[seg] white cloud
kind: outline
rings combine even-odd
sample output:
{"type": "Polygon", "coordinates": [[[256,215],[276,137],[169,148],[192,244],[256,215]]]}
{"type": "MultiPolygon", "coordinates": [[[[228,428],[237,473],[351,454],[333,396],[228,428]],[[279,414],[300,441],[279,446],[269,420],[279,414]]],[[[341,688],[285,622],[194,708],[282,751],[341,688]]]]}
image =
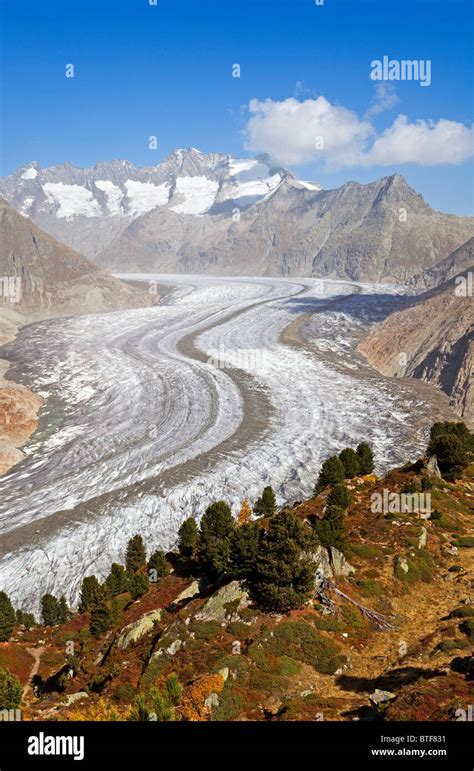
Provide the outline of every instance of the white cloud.
{"type": "Polygon", "coordinates": [[[290,166],[321,161],[328,168],[385,165],[410,163],[422,165],[460,164],[473,154],[472,130],[461,123],[442,119],[436,122],[420,120],[410,124],[405,116],[399,115],[388,129],[378,135],[369,117],[393,106],[398,100],[393,90],[383,86],[377,92],[372,106],[363,118],[342,106],[333,105],[323,96],[302,101],[292,98],[281,101],[253,99],[248,106],[250,115],[245,132],[247,148],[254,152],[265,152],[277,163],[290,166]]]}
{"type": "Polygon", "coordinates": [[[368,165],[386,165],[410,163],[426,166],[437,165],[451,165],[461,163],[473,154],[473,131],[462,124],[449,120],[441,119],[437,122],[420,120],[410,124],[406,116],[399,115],[391,127],[385,130],[381,136],[376,139],[366,159],[368,165]]]}
{"type": "Polygon", "coordinates": [[[386,110],[392,109],[399,101],[398,97],[395,92],[395,88],[392,84],[388,83],[386,84],[380,84],[376,86],[375,92],[375,96],[370,107],[364,117],[368,119],[386,110]]]}
{"type": "Polygon", "coordinates": [[[302,164],[319,159],[330,160],[342,165],[355,165],[359,158],[368,139],[373,132],[373,128],[369,122],[359,120],[356,114],[342,107],[332,105],[324,96],[313,99],[308,99],[301,102],[292,97],[280,102],[270,100],[260,101],[255,99],[250,102],[249,109],[251,115],[246,128],[247,142],[250,150],[267,152],[277,163],[292,165],[302,164]]]}

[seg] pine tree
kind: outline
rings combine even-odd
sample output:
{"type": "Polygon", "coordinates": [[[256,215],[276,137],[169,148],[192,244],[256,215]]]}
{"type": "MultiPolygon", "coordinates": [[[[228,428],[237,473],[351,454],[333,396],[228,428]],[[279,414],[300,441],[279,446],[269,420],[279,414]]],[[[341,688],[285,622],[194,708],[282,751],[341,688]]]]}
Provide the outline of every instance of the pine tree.
{"type": "Polygon", "coordinates": [[[231,538],[231,546],[230,569],[234,577],[242,579],[247,578],[251,579],[254,574],[256,562],[260,544],[260,539],[263,535],[263,529],[258,522],[248,522],[235,529],[231,538]]]}
{"type": "Polygon", "coordinates": [[[17,677],[4,668],[0,668],[0,710],[8,710],[18,708],[21,702],[23,693],[23,689],[17,677]]]}
{"type": "Polygon", "coordinates": [[[344,466],[345,474],[345,479],[352,479],[360,473],[360,460],[359,456],[356,451],[351,448],[344,448],[339,455],[339,458],[344,466]]]}
{"type": "Polygon", "coordinates": [[[350,494],[346,486],[342,483],[337,483],[331,490],[327,498],[326,504],[330,507],[333,506],[337,506],[345,510],[349,507],[351,500],[350,494]]]}
{"type": "Polygon", "coordinates": [[[60,609],[58,600],[51,594],[47,593],[42,598],[41,603],[43,624],[46,626],[54,626],[60,622],[60,609]]]}
{"type": "Polygon", "coordinates": [[[239,527],[252,521],[252,510],[249,502],[247,498],[245,498],[242,503],[241,509],[237,517],[237,524],[239,527]]]}
{"type": "Polygon", "coordinates": [[[343,550],[346,546],[344,518],[344,511],[341,507],[333,506],[327,506],[323,519],[317,521],[315,528],[321,545],[326,548],[333,547],[339,550],[343,550]]]}
{"type": "Polygon", "coordinates": [[[65,623],[70,617],[70,611],[64,596],[61,596],[59,602],[59,623],[65,623]]]}
{"type": "Polygon", "coordinates": [[[261,496],[255,501],[254,508],[254,513],[258,516],[263,516],[268,517],[274,514],[276,507],[276,501],[274,492],[271,486],[266,486],[263,491],[261,496]]]}
{"type": "Polygon", "coordinates": [[[127,572],[131,574],[136,572],[146,564],[146,552],[142,537],[140,535],[136,535],[128,541],[125,559],[127,572]]]}
{"type": "Polygon", "coordinates": [[[183,522],[178,531],[178,548],[181,557],[188,560],[193,559],[196,555],[198,547],[199,535],[197,524],[194,518],[190,517],[183,522]]]}
{"type": "Polygon", "coordinates": [[[468,465],[474,449],[474,437],[463,422],[436,422],[431,429],[430,441],[428,447],[428,453],[436,456],[440,471],[445,478],[452,481],[461,474],[468,465]]]}
{"type": "Polygon", "coordinates": [[[368,444],[363,442],[357,446],[356,451],[359,458],[360,465],[360,469],[359,473],[362,475],[368,475],[373,473],[375,467],[374,460],[374,455],[372,450],[368,444]]]}
{"type": "Polygon", "coordinates": [[[164,553],[162,550],[156,550],[151,556],[148,562],[147,569],[150,582],[154,583],[159,579],[164,577],[169,574],[169,566],[164,553]]]}
{"type": "Polygon", "coordinates": [[[104,633],[110,629],[112,622],[111,614],[106,601],[105,591],[102,591],[101,596],[97,598],[94,606],[91,611],[91,615],[89,628],[91,635],[97,639],[101,637],[104,633]]]}
{"type": "Polygon", "coordinates": [[[284,510],[270,518],[268,530],[261,539],[257,558],[256,573],[252,586],[260,605],[266,609],[282,612],[301,606],[309,597],[314,585],[314,567],[309,557],[305,557],[305,552],[311,547],[312,539],[305,526],[292,511],[284,510]]]}
{"type": "Polygon", "coordinates": [[[5,642],[9,640],[16,622],[16,615],[14,609],[8,596],[5,592],[0,591],[0,642],[5,642]]]}
{"type": "Polygon", "coordinates": [[[114,597],[128,590],[128,578],[127,573],[124,567],[117,563],[112,563],[110,571],[105,582],[106,588],[110,596],[114,597]]]}
{"type": "Polygon", "coordinates": [[[142,573],[135,573],[132,577],[130,581],[130,592],[133,600],[136,600],[145,595],[149,589],[149,582],[147,576],[142,573]]]}
{"type": "Polygon", "coordinates": [[[198,563],[199,569],[213,580],[228,569],[230,558],[230,541],[235,525],[230,508],[224,501],[218,501],[208,506],[202,518],[199,536],[198,555],[198,563]]]}
{"type": "Polygon", "coordinates": [[[339,483],[344,481],[345,477],[345,471],[344,466],[340,459],[335,454],[326,459],[322,465],[317,484],[314,492],[317,494],[322,491],[325,487],[339,483]]]}
{"type": "Polygon", "coordinates": [[[102,597],[103,591],[101,586],[96,576],[88,576],[83,579],[81,590],[79,609],[80,613],[91,611],[102,597]]]}

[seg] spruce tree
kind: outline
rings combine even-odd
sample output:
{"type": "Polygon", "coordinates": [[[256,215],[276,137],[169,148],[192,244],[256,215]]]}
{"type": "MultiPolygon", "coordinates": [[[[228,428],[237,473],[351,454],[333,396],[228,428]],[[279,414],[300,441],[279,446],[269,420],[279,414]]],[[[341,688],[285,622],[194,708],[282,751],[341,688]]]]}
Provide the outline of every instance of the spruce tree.
{"type": "Polygon", "coordinates": [[[102,597],[103,591],[101,586],[96,576],[88,576],[83,579],[80,596],[79,612],[81,613],[91,611],[102,597]]]}
{"type": "Polygon", "coordinates": [[[344,466],[345,474],[345,479],[352,479],[360,473],[360,460],[358,455],[356,451],[351,448],[344,448],[339,455],[339,458],[344,466]]]}
{"type": "Polygon", "coordinates": [[[263,491],[261,496],[255,501],[254,508],[254,513],[258,516],[263,516],[268,517],[274,514],[276,507],[276,501],[274,492],[271,486],[266,486],[263,491]]]}
{"type": "Polygon", "coordinates": [[[187,560],[192,559],[196,556],[198,546],[199,536],[198,528],[194,518],[190,517],[183,522],[178,531],[178,548],[181,557],[187,560]]]}
{"type": "Polygon", "coordinates": [[[151,556],[148,562],[147,568],[149,581],[153,583],[169,574],[169,566],[164,553],[162,550],[156,550],[151,556]]]}
{"type": "Polygon", "coordinates": [[[292,511],[284,510],[271,517],[267,532],[261,538],[256,564],[256,573],[252,584],[253,590],[261,606],[268,610],[284,612],[301,606],[310,596],[314,585],[314,567],[309,557],[304,554],[312,547],[312,539],[305,526],[292,511]]]}
{"type": "Polygon", "coordinates": [[[326,502],[327,506],[337,506],[345,510],[349,507],[351,499],[350,494],[346,486],[342,483],[337,483],[331,490],[327,498],[326,502]]]}
{"type": "Polygon", "coordinates": [[[235,577],[241,579],[251,579],[254,574],[256,562],[260,544],[260,539],[264,534],[263,528],[256,522],[248,522],[235,529],[231,538],[231,547],[230,570],[235,577]]]}
{"type": "Polygon", "coordinates": [[[108,592],[111,597],[114,597],[128,590],[128,576],[124,567],[117,563],[112,563],[110,571],[105,581],[105,585],[108,592]]]}
{"type": "Polygon", "coordinates": [[[230,508],[224,501],[218,501],[207,507],[201,521],[198,548],[198,565],[200,570],[212,580],[217,579],[219,575],[228,569],[230,560],[230,541],[235,525],[230,508]]]}
{"type": "Polygon", "coordinates": [[[136,535],[130,539],[128,543],[125,557],[126,569],[131,574],[135,573],[146,564],[146,552],[142,537],[140,535],[136,535]]]}
{"type": "Polygon", "coordinates": [[[51,594],[47,593],[42,598],[41,603],[43,624],[47,626],[54,626],[60,622],[60,609],[58,600],[51,594]]]}
{"type": "Polygon", "coordinates": [[[356,451],[359,458],[360,466],[359,474],[364,475],[368,475],[373,473],[375,467],[374,460],[374,455],[372,450],[368,444],[363,442],[357,446],[356,451]]]}
{"type": "Polygon", "coordinates": [[[142,573],[135,573],[132,577],[130,581],[130,592],[133,600],[136,600],[146,594],[149,589],[149,581],[146,575],[142,573]]]}
{"type": "Polygon", "coordinates": [[[70,615],[70,611],[64,596],[61,596],[59,602],[59,623],[65,623],[69,619],[70,615]]]}
{"type": "Polygon", "coordinates": [[[322,465],[317,484],[314,492],[317,494],[322,491],[325,487],[339,483],[344,481],[345,477],[345,469],[343,464],[339,458],[335,455],[333,455],[326,459],[322,465]]]}
{"type": "Polygon", "coordinates": [[[0,591],[0,642],[5,642],[9,640],[16,622],[16,615],[14,609],[8,596],[5,592],[0,591]]]}
{"type": "Polygon", "coordinates": [[[101,596],[96,598],[95,604],[91,611],[91,615],[89,627],[91,635],[97,639],[101,637],[104,633],[110,629],[112,622],[112,616],[106,601],[105,591],[102,591],[101,596]]]}
{"type": "Polygon", "coordinates": [[[332,505],[327,507],[323,519],[317,521],[315,528],[321,545],[326,548],[333,547],[339,550],[344,550],[346,544],[344,518],[344,510],[340,507],[332,505]]]}

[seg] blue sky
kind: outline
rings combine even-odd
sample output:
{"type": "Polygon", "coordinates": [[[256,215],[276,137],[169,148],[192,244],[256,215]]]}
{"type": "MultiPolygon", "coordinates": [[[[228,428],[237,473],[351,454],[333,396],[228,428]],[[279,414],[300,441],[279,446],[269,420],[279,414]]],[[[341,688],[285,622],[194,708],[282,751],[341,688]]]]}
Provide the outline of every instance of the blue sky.
{"type": "Polygon", "coordinates": [[[472,3],[462,0],[326,0],[319,6],[312,0],[157,0],[157,6],[141,0],[2,0],[2,93],[3,131],[1,139],[0,174],[7,174],[33,159],[45,166],[69,161],[80,167],[115,158],[126,158],[139,165],[156,164],[174,148],[190,146],[242,156],[272,149],[297,173],[330,189],[352,178],[364,182],[398,171],[437,209],[463,214],[473,213],[472,161],[460,147],[472,122],[473,98],[472,65],[472,3]],[[392,59],[431,60],[431,85],[425,88],[415,81],[396,81],[376,97],[377,83],[370,79],[370,63],[387,55],[392,59]],[[348,120],[349,144],[336,147],[328,158],[311,150],[312,124],[322,108],[326,116],[327,145],[334,141],[331,127],[348,120]],[[399,114],[406,119],[373,152],[369,146],[393,126],[399,114]],[[74,64],[75,78],[65,78],[65,65],[74,64]],[[147,147],[150,134],[158,137],[158,150],[147,147]],[[232,78],[232,64],[240,64],[240,78],[232,78]],[[362,152],[360,163],[352,157],[354,147],[362,152]],[[288,123],[289,108],[296,123],[288,123]]]}

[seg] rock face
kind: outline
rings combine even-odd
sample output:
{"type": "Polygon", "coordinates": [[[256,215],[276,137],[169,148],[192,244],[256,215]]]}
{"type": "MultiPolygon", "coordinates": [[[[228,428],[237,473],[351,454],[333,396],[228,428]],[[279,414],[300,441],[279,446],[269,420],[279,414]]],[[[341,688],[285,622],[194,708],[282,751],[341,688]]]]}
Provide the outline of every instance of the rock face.
{"type": "Polygon", "coordinates": [[[23,454],[19,448],[24,445],[36,429],[38,424],[37,413],[43,402],[41,398],[28,390],[23,386],[0,378],[0,475],[6,473],[9,469],[23,458],[23,454]]]}
{"type": "Polygon", "coordinates": [[[298,180],[291,172],[272,166],[266,157],[242,160],[214,153],[204,154],[192,148],[173,152],[158,166],[139,169],[125,161],[102,162],[90,169],[79,169],[67,164],[44,169],[32,163],[0,181],[0,193],[16,208],[57,238],[116,272],[177,272],[240,275],[277,275],[323,276],[374,281],[406,281],[415,273],[431,269],[474,234],[474,220],[436,212],[397,174],[363,185],[351,181],[334,190],[323,191],[319,185],[298,180]]]}
{"type": "Polygon", "coordinates": [[[390,315],[380,324],[376,326],[365,340],[359,345],[359,349],[378,370],[389,376],[409,376],[435,384],[450,396],[451,405],[456,413],[470,423],[474,421],[474,322],[473,299],[469,292],[469,283],[472,279],[474,267],[437,288],[408,301],[406,307],[390,315]],[[466,294],[461,294],[465,286],[466,294]]]}
{"type": "Polygon", "coordinates": [[[152,304],[152,297],[148,293],[129,287],[100,269],[84,257],[56,241],[25,217],[19,214],[5,201],[0,199],[0,315],[4,307],[7,311],[25,314],[30,318],[43,318],[64,314],[82,314],[144,306],[152,304]]]}
{"type": "Polygon", "coordinates": [[[249,596],[247,592],[239,581],[234,581],[222,587],[209,598],[202,608],[196,615],[196,619],[206,621],[223,621],[234,615],[238,614],[238,611],[248,606],[249,602],[249,596]]]}
{"type": "Polygon", "coordinates": [[[128,625],[122,630],[116,643],[117,647],[123,650],[140,639],[142,637],[152,631],[155,623],[161,619],[162,610],[158,609],[149,612],[140,617],[138,620],[128,625]]]}
{"type": "Polygon", "coordinates": [[[435,266],[428,268],[412,277],[408,283],[417,290],[433,288],[441,285],[474,265],[474,238],[470,238],[466,243],[462,245],[435,266]]]}

